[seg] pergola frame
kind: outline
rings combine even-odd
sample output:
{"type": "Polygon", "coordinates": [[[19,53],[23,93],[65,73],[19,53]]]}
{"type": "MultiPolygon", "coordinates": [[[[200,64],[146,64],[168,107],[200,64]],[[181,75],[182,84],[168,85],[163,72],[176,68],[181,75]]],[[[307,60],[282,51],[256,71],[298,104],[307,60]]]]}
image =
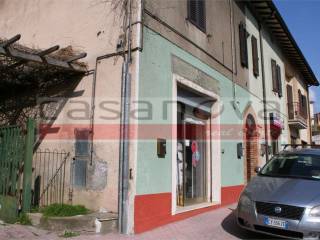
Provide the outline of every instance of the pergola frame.
{"type": "Polygon", "coordinates": [[[65,103],[64,99],[72,93],[81,79],[88,73],[86,64],[77,61],[87,56],[87,53],[75,53],[71,46],[60,49],[59,44],[43,50],[30,48],[17,44],[22,36],[19,34],[7,40],[0,39],[0,125],[8,125],[13,124],[23,126],[26,119],[31,117],[35,119],[39,117],[39,99],[48,98],[58,98],[61,100],[57,109],[50,110],[53,114],[61,110],[61,106],[65,103]]]}
{"type": "Polygon", "coordinates": [[[16,67],[20,65],[24,64],[28,62],[33,62],[48,65],[55,67],[67,69],[72,71],[81,72],[86,72],[86,67],[73,63],[78,60],[86,57],[87,55],[86,53],[82,53],[78,55],[69,57],[71,58],[66,60],[61,60],[57,58],[48,55],[60,49],[59,45],[54,46],[42,51],[35,52],[31,52],[20,50],[14,47],[15,43],[20,40],[21,36],[22,35],[18,34],[13,37],[7,40],[0,43],[0,55],[2,55],[15,59],[17,62],[10,66],[5,67],[16,67]]]}

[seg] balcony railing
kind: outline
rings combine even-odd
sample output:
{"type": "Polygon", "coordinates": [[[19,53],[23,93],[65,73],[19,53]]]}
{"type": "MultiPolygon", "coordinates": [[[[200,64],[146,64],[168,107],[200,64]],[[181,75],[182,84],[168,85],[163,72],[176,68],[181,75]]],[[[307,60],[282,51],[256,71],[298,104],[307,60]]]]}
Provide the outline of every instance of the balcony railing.
{"type": "Polygon", "coordinates": [[[307,107],[302,107],[300,103],[298,102],[291,102],[293,103],[288,103],[288,111],[289,123],[290,125],[299,129],[303,129],[307,128],[307,122],[308,116],[307,111],[307,107]]]}

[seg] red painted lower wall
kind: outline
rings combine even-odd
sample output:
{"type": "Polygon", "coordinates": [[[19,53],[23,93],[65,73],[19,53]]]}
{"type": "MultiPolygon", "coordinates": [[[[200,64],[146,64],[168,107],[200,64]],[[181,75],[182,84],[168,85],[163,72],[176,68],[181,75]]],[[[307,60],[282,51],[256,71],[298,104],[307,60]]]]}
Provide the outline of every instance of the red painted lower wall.
{"type": "Polygon", "coordinates": [[[141,233],[166,224],[177,221],[185,219],[217,208],[235,203],[238,199],[244,187],[243,185],[239,185],[241,186],[223,187],[221,190],[221,204],[182,213],[174,215],[171,215],[171,205],[172,197],[171,193],[165,193],[145,195],[139,195],[135,197],[135,212],[134,219],[135,233],[141,233]]]}

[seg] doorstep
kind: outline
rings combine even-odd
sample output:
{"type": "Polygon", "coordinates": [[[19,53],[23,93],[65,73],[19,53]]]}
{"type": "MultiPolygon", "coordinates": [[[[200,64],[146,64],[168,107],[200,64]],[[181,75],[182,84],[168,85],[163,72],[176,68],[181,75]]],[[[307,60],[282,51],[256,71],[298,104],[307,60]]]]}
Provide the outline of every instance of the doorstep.
{"type": "Polygon", "coordinates": [[[217,202],[210,202],[212,203],[204,202],[206,203],[201,203],[188,206],[184,207],[177,207],[175,212],[174,215],[177,214],[179,214],[192,211],[200,209],[205,208],[216,206],[218,206],[221,204],[217,202]]]}
{"type": "Polygon", "coordinates": [[[30,213],[27,215],[31,218],[32,225],[46,230],[56,232],[60,232],[65,230],[77,232],[95,233],[105,234],[115,232],[117,231],[118,214],[114,213],[106,213],[94,212],[86,215],[80,215],[68,217],[45,217],[40,213],[30,213]],[[96,232],[97,228],[97,222],[98,220],[99,230],[100,231],[96,232]]]}

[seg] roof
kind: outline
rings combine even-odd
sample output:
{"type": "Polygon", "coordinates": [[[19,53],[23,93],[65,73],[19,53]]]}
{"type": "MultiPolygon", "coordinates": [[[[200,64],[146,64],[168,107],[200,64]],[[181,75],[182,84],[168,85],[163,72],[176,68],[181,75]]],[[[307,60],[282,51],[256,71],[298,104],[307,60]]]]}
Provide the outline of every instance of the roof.
{"type": "Polygon", "coordinates": [[[277,8],[272,0],[252,0],[248,3],[252,11],[254,11],[257,16],[270,30],[279,43],[282,49],[291,62],[293,62],[295,66],[301,73],[305,79],[308,85],[319,86],[319,83],[314,73],[295,40],[277,8]]]}

